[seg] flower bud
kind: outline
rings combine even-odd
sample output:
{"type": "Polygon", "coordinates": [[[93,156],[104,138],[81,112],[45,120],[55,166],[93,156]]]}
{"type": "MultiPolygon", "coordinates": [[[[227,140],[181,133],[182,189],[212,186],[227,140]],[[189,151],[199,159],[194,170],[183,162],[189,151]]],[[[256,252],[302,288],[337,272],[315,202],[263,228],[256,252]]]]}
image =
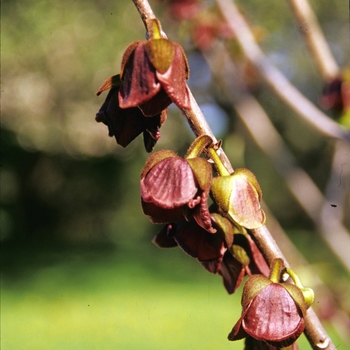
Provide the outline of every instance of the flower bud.
{"type": "Polygon", "coordinates": [[[253,173],[247,169],[243,168],[238,168],[232,175],[215,177],[212,182],[212,187],[211,189],[214,200],[223,212],[235,223],[248,229],[253,229],[261,227],[265,221],[265,215],[260,205],[262,194],[260,187],[253,173]]]}

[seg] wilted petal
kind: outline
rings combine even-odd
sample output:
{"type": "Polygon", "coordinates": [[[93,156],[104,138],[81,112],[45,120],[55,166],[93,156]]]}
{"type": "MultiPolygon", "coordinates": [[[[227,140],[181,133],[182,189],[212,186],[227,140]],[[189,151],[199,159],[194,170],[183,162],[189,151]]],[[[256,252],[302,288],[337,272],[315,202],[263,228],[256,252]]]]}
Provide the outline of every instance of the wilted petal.
{"type": "Polygon", "coordinates": [[[157,80],[155,74],[155,69],[149,60],[143,45],[138,45],[126,62],[122,79],[122,82],[119,93],[119,102],[121,108],[125,108],[136,107],[144,103],[149,100],[159,92],[161,88],[160,84],[157,80]]]}
{"type": "Polygon", "coordinates": [[[144,120],[145,118],[142,113],[138,108],[121,109],[119,106],[118,97],[118,88],[112,88],[107,95],[106,99],[95,118],[97,122],[102,122],[109,127],[109,136],[115,136],[117,143],[124,147],[125,147],[140,134],[144,131],[144,120]]]}
{"type": "Polygon", "coordinates": [[[144,138],[144,145],[147,152],[152,152],[153,149],[156,143],[159,139],[161,135],[160,134],[160,128],[164,123],[166,121],[167,115],[167,110],[163,110],[161,113],[156,115],[152,117],[144,117],[143,120],[143,124],[144,130],[143,134],[144,138]]]}
{"type": "Polygon", "coordinates": [[[208,206],[208,202],[209,190],[201,193],[200,200],[199,204],[195,207],[193,214],[193,216],[198,225],[205,229],[208,232],[213,234],[217,231],[212,226],[211,214],[210,214],[208,206]]]}
{"type": "Polygon", "coordinates": [[[179,157],[171,157],[163,160],[155,165],[147,174],[145,178],[141,179],[141,193],[142,197],[145,202],[151,202],[165,209],[170,209],[187,204],[194,196],[198,190],[193,173],[187,161],[179,157]]]}
{"type": "Polygon", "coordinates": [[[223,256],[226,249],[225,244],[224,237],[220,233],[214,234],[209,233],[204,229],[202,227],[198,226],[196,222],[192,220],[193,221],[188,222],[184,222],[182,226],[178,230],[174,236],[174,238],[180,247],[188,254],[192,257],[196,258],[200,261],[204,261],[218,259],[223,256]]]}
{"type": "Polygon", "coordinates": [[[232,255],[228,250],[224,256],[223,260],[220,265],[218,273],[222,276],[225,288],[229,294],[233,294],[241,284],[245,275],[245,269],[243,265],[234,257],[232,255]]]}

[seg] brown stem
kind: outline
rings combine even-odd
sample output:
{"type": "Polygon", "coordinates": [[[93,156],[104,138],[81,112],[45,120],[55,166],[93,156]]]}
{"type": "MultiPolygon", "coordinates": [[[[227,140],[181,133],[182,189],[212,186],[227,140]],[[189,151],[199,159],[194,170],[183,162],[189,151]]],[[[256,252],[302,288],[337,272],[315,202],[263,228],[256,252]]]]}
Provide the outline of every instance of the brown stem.
{"type": "Polygon", "coordinates": [[[308,1],[309,0],[288,0],[296,18],[299,24],[300,29],[305,38],[314,59],[324,80],[327,81],[333,79],[339,75],[339,68],[333,56],[322,32],[322,30],[312,9],[308,1]]]}
{"type": "Polygon", "coordinates": [[[216,0],[219,8],[228,24],[235,34],[235,36],[247,60],[255,67],[257,71],[266,83],[281,100],[293,110],[295,111],[297,116],[301,117],[305,121],[313,126],[316,130],[329,137],[346,139],[350,139],[350,135],[342,130],[340,126],[320,110],[297,89],[291,84],[281,71],[271,64],[260,48],[256,43],[253,35],[248,24],[238,9],[233,0],[216,0]]]}
{"type": "MultiPolygon", "coordinates": [[[[317,316],[311,308],[310,308],[305,319],[305,333],[313,349],[319,350],[323,349],[328,350],[333,350],[336,348],[323,328],[317,316]]],[[[266,227],[266,226],[250,231],[269,264],[275,259],[279,258],[283,259],[285,266],[289,266],[289,265],[275,241],[266,227]]],[[[214,143],[216,139],[206,121],[191,93],[191,103],[192,109],[189,111],[182,111],[187,118],[193,132],[198,136],[203,134],[207,134],[213,138],[214,143]]],[[[138,10],[147,30],[147,19],[156,18],[147,0],[133,0],[134,3],[138,10]]],[[[220,157],[224,158],[224,163],[228,170],[233,169],[227,157],[222,149],[219,150],[220,157]]]]}

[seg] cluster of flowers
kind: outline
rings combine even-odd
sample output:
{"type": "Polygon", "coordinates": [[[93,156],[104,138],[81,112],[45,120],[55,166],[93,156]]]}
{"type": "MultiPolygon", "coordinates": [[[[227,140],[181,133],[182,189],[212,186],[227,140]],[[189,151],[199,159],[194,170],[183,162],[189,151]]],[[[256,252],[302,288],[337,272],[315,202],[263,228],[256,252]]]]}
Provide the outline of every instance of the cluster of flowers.
{"type": "MultiPolygon", "coordinates": [[[[270,268],[248,231],[261,227],[265,221],[265,215],[260,205],[262,193],[254,174],[247,169],[236,169],[232,174],[227,171],[217,154],[217,147],[209,136],[202,135],[193,142],[184,158],[169,150],[161,150],[151,155],[141,172],[141,202],[143,210],[153,223],[166,224],[153,240],[156,245],[163,248],[178,246],[195,259],[209,272],[221,275],[226,289],[230,294],[235,292],[246,275],[250,276],[244,287],[242,302],[242,316],[229,334],[229,340],[246,339],[246,349],[275,349],[291,346],[303,331],[305,313],[308,305],[300,286],[280,282],[284,270],[278,260],[270,268]],[[207,204],[211,197],[212,205],[207,204]]],[[[143,132],[146,151],[151,152],[160,135],[159,129],[166,119],[167,108],[172,101],[181,109],[190,109],[190,97],[186,82],[189,75],[187,60],[181,46],[162,37],[159,21],[153,19],[153,33],[146,42],[137,41],[128,46],[123,56],[120,74],[107,79],[98,91],[98,95],[106,90],[110,90],[106,99],[96,116],[96,120],[108,126],[110,136],[114,136],[119,144],[125,147],[137,136],[143,132]]]]}

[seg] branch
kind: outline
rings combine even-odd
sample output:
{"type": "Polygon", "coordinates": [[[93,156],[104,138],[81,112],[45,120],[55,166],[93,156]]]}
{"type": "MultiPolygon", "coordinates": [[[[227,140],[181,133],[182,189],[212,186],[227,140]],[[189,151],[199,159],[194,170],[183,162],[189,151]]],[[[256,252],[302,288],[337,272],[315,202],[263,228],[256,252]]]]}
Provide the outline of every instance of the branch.
{"type": "Polygon", "coordinates": [[[309,0],[288,0],[296,18],[299,23],[299,27],[304,36],[312,55],[313,56],[324,81],[329,81],[340,75],[339,68],[332,54],[315,15],[308,1],[309,0]]]}
{"type": "MultiPolygon", "coordinates": [[[[332,350],[336,348],[323,328],[317,316],[310,307],[305,318],[305,332],[313,349],[319,349],[332,350]]],[[[281,251],[268,230],[265,225],[261,228],[251,231],[267,261],[270,263],[276,258],[282,258],[285,262],[285,266],[289,266],[281,251]]],[[[191,97],[192,109],[190,112],[182,111],[185,116],[189,118],[190,125],[196,136],[198,136],[206,132],[210,135],[214,135],[213,134],[192,95],[191,97]]],[[[153,11],[151,9],[147,0],[132,0],[137,8],[144,23],[147,29],[146,19],[155,18],[153,11]]],[[[227,158],[222,149],[221,156],[227,159],[227,158]]],[[[335,137],[340,137],[336,131],[335,137]]],[[[236,32],[238,37],[240,34],[236,32]]]]}
{"type": "Polygon", "coordinates": [[[340,126],[323,113],[290,83],[287,79],[276,67],[271,64],[256,43],[252,33],[246,21],[237,8],[233,0],[216,0],[221,12],[228,24],[236,35],[237,40],[249,62],[255,67],[261,76],[279,98],[283,101],[303,119],[313,126],[318,131],[327,136],[335,138],[350,139],[350,135],[344,132],[340,126]]]}
{"type": "MultiPolygon", "coordinates": [[[[184,115],[187,119],[188,123],[195,135],[199,136],[204,134],[208,135],[213,139],[214,143],[217,143],[217,140],[211,129],[208,124],[193,95],[190,89],[188,89],[190,96],[191,110],[181,110],[184,115]]],[[[153,29],[148,29],[148,20],[156,18],[147,0],[132,0],[136,7],[145,26],[147,33],[153,29]]],[[[232,166],[228,158],[222,149],[223,148],[219,148],[217,152],[221,160],[229,172],[233,172],[232,166]]],[[[165,33],[162,34],[166,37],[165,33]]]]}

